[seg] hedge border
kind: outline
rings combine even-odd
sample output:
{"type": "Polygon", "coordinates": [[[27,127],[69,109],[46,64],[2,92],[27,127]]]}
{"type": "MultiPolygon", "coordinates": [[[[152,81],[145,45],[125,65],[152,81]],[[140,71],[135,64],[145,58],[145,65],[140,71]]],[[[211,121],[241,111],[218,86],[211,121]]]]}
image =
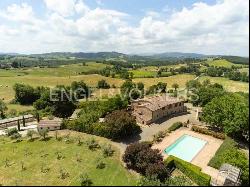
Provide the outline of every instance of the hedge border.
{"type": "Polygon", "coordinates": [[[182,172],[197,184],[200,186],[210,186],[211,176],[208,175],[202,172],[200,167],[197,166],[185,161],[174,156],[170,155],[164,162],[165,165],[170,169],[171,169],[174,167],[178,168],[181,172],[182,172]]]}
{"type": "Polygon", "coordinates": [[[194,125],[193,125],[191,129],[192,131],[202,134],[208,135],[213,137],[216,138],[220,139],[225,140],[226,136],[225,134],[219,132],[215,132],[205,128],[194,125]]]}
{"type": "Polygon", "coordinates": [[[182,127],[183,127],[183,123],[181,122],[177,122],[173,123],[168,129],[168,132],[172,132],[182,127]]]}

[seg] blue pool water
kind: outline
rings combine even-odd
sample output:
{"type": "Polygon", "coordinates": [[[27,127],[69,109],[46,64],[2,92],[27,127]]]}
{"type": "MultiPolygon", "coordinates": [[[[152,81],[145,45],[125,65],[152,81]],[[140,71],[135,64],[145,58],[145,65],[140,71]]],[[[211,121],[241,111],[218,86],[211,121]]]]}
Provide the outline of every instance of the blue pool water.
{"type": "Polygon", "coordinates": [[[194,157],[198,154],[205,145],[208,142],[201,139],[187,135],[183,135],[183,136],[176,140],[177,141],[165,149],[165,153],[169,155],[172,155],[177,157],[188,162],[191,162],[194,157]]]}

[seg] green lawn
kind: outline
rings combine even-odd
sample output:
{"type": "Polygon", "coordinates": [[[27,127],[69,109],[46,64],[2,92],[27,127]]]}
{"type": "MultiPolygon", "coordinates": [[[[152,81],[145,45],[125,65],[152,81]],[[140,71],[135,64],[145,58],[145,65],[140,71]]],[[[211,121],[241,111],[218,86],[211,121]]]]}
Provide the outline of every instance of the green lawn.
{"type": "MultiPolygon", "coordinates": [[[[112,157],[104,158],[101,149],[92,151],[87,148],[86,141],[94,136],[92,136],[81,133],[70,132],[70,139],[75,141],[71,143],[66,143],[64,138],[62,141],[58,141],[54,138],[47,141],[36,140],[32,142],[25,140],[18,143],[14,143],[6,138],[0,137],[0,184],[5,185],[33,185],[37,186],[58,185],[66,186],[73,185],[80,185],[79,178],[80,174],[87,173],[92,181],[94,185],[110,185],[114,186],[119,185],[135,185],[138,178],[126,170],[123,166],[120,160],[120,155],[118,149],[115,149],[115,153],[112,157]],[[98,159],[102,159],[106,165],[105,169],[96,169],[97,161],[98,159]],[[69,176],[64,179],[60,179],[60,170],[68,172],[69,176]],[[84,145],[78,146],[76,139],[77,137],[81,137],[84,145]],[[60,152],[63,158],[61,159],[57,159],[57,152],[60,152]],[[47,173],[42,172],[42,166],[49,169],[47,173]],[[26,170],[22,171],[22,161],[26,170]],[[8,159],[8,165],[6,168],[6,159],[8,159]]],[[[95,137],[101,146],[111,142],[103,138],[95,137]]]]}

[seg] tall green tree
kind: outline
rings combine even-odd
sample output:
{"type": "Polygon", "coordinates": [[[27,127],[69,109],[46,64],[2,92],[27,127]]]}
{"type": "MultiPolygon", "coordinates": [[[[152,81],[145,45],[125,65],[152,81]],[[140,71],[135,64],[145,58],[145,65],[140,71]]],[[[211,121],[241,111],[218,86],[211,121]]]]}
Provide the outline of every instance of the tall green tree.
{"type": "Polygon", "coordinates": [[[172,88],[176,89],[174,90],[176,91],[179,87],[180,86],[176,83],[175,82],[172,86],[172,88]]]}
{"type": "Polygon", "coordinates": [[[4,100],[0,99],[0,118],[3,118],[1,119],[5,118],[5,113],[7,110],[8,109],[6,105],[3,101],[4,100]]]}
{"type": "Polygon", "coordinates": [[[249,137],[249,105],[247,99],[243,96],[237,93],[231,93],[220,97],[216,97],[203,108],[203,111],[202,120],[209,124],[211,127],[215,128],[224,132],[228,135],[232,137],[245,137],[247,140],[249,137]]]}

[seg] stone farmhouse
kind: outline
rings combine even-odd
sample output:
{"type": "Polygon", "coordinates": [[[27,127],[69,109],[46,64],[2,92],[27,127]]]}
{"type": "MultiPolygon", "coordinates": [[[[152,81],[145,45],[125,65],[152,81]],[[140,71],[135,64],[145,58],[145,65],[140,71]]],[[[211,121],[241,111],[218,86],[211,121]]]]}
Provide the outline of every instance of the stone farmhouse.
{"type": "Polygon", "coordinates": [[[142,99],[139,99],[131,103],[132,111],[132,113],[136,118],[137,123],[145,125],[149,125],[165,117],[169,117],[175,115],[180,114],[187,111],[187,109],[184,105],[184,101],[177,98],[171,97],[165,95],[163,96],[158,96],[146,97],[142,99]]]}

